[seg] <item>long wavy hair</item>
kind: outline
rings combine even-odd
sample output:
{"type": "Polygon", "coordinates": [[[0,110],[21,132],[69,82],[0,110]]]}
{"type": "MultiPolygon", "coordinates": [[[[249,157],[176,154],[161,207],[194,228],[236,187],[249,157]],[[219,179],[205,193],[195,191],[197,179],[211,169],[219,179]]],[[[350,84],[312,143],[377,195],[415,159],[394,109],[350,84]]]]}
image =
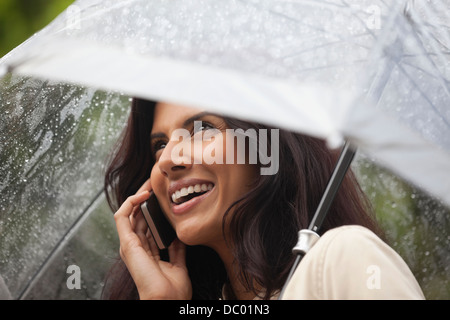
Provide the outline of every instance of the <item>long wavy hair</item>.
{"type": "MultiPolygon", "coordinates": [[[[338,152],[330,150],[322,140],[308,136],[279,129],[279,172],[274,175],[258,175],[251,191],[235,201],[230,208],[225,208],[224,220],[229,219],[230,240],[236,264],[239,268],[242,283],[250,290],[257,293],[256,287],[265,289],[265,299],[269,298],[283,287],[295,258],[291,251],[297,240],[297,234],[300,229],[307,228],[324,192],[337,160],[338,152]]],[[[156,103],[134,98],[132,104],[128,122],[109,161],[105,175],[104,188],[108,202],[114,213],[128,197],[135,194],[148,177],[154,164],[150,146],[150,135],[153,123],[153,114],[156,103]]],[[[343,225],[360,225],[366,227],[382,237],[382,232],[376,222],[368,201],[357,182],[353,172],[349,170],[339,190],[319,233],[322,234],[328,230],[343,225]]],[[[202,246],[187,246],[186,261],[192,283],[194,299],[217,299],[221,297],[223,285],[227,283],[227,275],[222,261],[212,249],[202,246]]],[[[106,279],[103,295],[105,299],[138,299],[136,287],[123,262],[118,257],[118,261],[111,269],[106,279]]],[[[226,123],[233,129],[272,129],[261,124],[224,117],[226,123]]],[[[267,139],[269,145],[272,139],[267,139]]]]}

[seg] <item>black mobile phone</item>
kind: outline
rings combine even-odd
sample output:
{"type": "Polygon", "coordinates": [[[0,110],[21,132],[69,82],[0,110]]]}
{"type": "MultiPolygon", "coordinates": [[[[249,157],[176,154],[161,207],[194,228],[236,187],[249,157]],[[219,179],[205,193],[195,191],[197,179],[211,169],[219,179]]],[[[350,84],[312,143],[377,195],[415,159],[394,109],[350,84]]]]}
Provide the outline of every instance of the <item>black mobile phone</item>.
{"type": "Polygon", "coordinates": [[[141,210],[153,237],[157,245],[160,250],[165,249],[171,244],[176,237],[176,233],[163,212],[160,207],[155,195],[152,191],[149,199],[141,204],[141,210]]]}

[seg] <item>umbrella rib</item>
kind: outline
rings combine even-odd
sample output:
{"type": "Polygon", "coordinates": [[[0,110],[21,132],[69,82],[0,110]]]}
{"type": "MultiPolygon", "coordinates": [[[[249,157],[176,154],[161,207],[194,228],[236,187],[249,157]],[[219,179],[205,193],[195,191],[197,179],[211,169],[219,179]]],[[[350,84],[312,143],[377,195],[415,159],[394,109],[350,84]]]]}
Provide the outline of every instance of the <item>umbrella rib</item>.
{"type": "MultiPolygon", "coordinates": [[[[333,32],[329,30],[326,30],[322,28],[316,27],[310,24],[306,23],[301,20],[296,19],[284,13],[280,12],[278,12],[272,9],[268,9],[267,11],[274,15],[275,15],[279,16],[296,23],[303,25],[319,32],[331,34],[342,40],[345,40],[341,35],[339,32],[333,32]]],[[[343,5],[334,4],[332,3],[326,2],[326,5],[332,6],[331,5],[341,8],[348,7],[348,4],[344,3],[343,5]]],[[[257,7],[257,4],[251,4],[256,7],[257,7]]],[[[315,3],[312,0],[311,3],[315,3]]],[[[242,0],[239,1],[243,2],[242,0]]]]}
{"type": "Polygon", "coordinates": [[[327,69],[336,68],[340,67],[349,66],[354,66],[356,62],[357,63],[363,63],[366,61],[363,59],[358,59],[360,60],[355,60],[351,62],[347,63],[338,64],[330,65],[324,65],[315,67],[307,68],[302,69],[301,72],[318,71],[316,70],[327,69]]]}
{"type": "MultiPolygon", "coordinates": [[[[447,85],[448,84],[450,83],[449,80],[446,79],[442,77],[440,77],[435,74],[433,74],[426,70],[419,67],[420,66],[415,65],[410,62],[406,61],[401,62],[405,65],[415,69],[424,73],[432,78],[436,80],[444,81],[447,85]]],[[[415,56],[411,56],[405,55],[405,57],[413,57],[415,56]]]]}
{"type": "MultiPolygon", "coordinates": [[[[102,13],[98,13],[93,10],[88,11],[87,9],[98,7],[99,5],[98,3],[94,3],[87,6],[83,8],[82,14],[83,20],[87,21],[88,20],[99,16],[102,13]],[[89,15],[88,12],[92,12],[89,15]]],[[[109,5],[108,10],[111,10],[123,7],[127,5],[132,2],[135,2],[135,0],[130,0],[126,1],[123,1],[119,3],[116,2],[115,4],[111,5],[109,5]]],[[[61,28],[57,33],[67,32],[67,28],[71,28],[70,27],[69,23],[68,25],[67,23],[65,28],[61,28]]]]}
{"type": "MultiPolygon", "coordinates": [[[[372,29],[367,26],[367,22],[366,24],[359,16],[355,14],[356,15],[354,15],[363,26],[365,26],[365,30],[372,36],[375,38],[375,34],[372,30],[372,29]]],[[[351,7],[351,5],[350,5],[346,2],[344,2],[347,7],[351,7]]]]}
{"type": "MultiPolygon", "coordinates": [[[[399,68],[406,76],[420,93],[423,98],[429,103],[431,107],[447,126],[450,127],[450,123],[446,118],[437,108],[429,98],[424,93],[416,82],[413,77],[411,77],[403,66],[399,63],[396,64],[399,68]]],[[[422,21],[418,16],[413,13],[412,9],[409,14],[409,18],[407,20],[410,24],[411,28],[415,29],[413,27],[422,21]]],[[[420,46],[422,53],[428,57],[432,56],[425,48],[422,40],[417,33],[413,33],[414,38],[420,46]]],[[[441,85],[448,95],[450,91],[446,85],[446,79],[441,76],[436,79],[441,83],[441,85]]],[[[440,74],[439,69],[434,61],[430,59],[431,66],[440,74]]],[[[436,54],[437,58],[442,58],[442,54],[439,54],[439,51],[436,50],[436,54]]],[[[430,36],[429,33],[422,30],[422,34],[425,36],[430,36]]]]}
{"type": "Polygon", "coordinates": [[[415,81],[413,77],[411,77],[401,64],[397,64],[400,69],[406,76],[411,82],[414,86],[416,90],[418,90],[423,98],[429,103],[431,107],[446,125],[448,127],[450,127],[450,123],[449,122],[443,114],[439,111],[435,105],[430,99],[423,91],[420,87],[415,81]]]}
{"type": "MultiPolygon", "coordinates": [[[[444,21],[448,21],[450,17],[448,13],[448,9],[444,7],[445,8],[435,8],[432,6],[424,5],[423,9],[427,18],[434,20],[433,18],[436,16],[438,11],[441,14],[446,15],[444,21]]],[[[433,28],[431,29],[443,28],[450,29],[449,26],[442,23],[431,23],[428,21],[424,21],[421,18],[420,21],[423,25],[428,27],[428,29],[433,28]]],[[[444,43],[433,34],[431,34],[435,41],[439,43],[443,46],[448,50],[450,49],[448,45],[450,43],[450,39],[447,32],[443,32],[441,35],[446,39],[446,43],[444,43]]],[[[435,2],[435,5],[438,6],[442,5],[442,2],[435,2]]]]}
{"type": "MultiPolygon", "coordinates": [[[[431,56],[431,53],[426,50],[424,43],[421,37],[417,34],[420,33],[423,37],[428,38],[433,38],[436,42],[442,43],[438,39],[425,28],[418,30],[414,28],[420,24],[423,26],[427,25],[415,12],[414,10],[410,10],[406,20],[409,22],[410,27],[417,31],[413,35],[420,46],[419,48],[422,50],[422,53],[429,57],[431,56]]],[[[434,51],[434,53],[444,66],[447,60],[443,58],[443,53],[439,50],[433,42],[429,43],[434,51]]],[[[432,65],[440,74],[439,69],[434,61],[430,59],[432,65]]],[[[442,84],[448,95],[450,90],[446,87],[444,80],[442,84]]],[[[444,46],[447,50],[449,49],[445,44],[444,46]]],[[[441,81],[443,80],[441,76],[441,81]]]]}
{"type": "Polygon", "coordinates": [[[52,261],[56,254],[58,254],[63,247],[71,238],[72,233],[81,226],[87,217],[89,210],[96,201],[101,197],[103,193],[103,188],[97,192],[94,198],[85,208],[82,213],[71,225],[60,239],[56,245],[51,251],[43,262],[38,269],[30,279],[23,290],[19,293],[18,300],[21,300],[25,298],[26,294],[28,294],[32,287],[35,282],[38,281],[41,276],[45,271],[52,261]]]}
{"type": "MultiPolygon", "coordinates": [[[[322,1],[321,4],[324,4],[330,7],[334,7],[341,8],[345,6],[334,2],[326,1],[322,1]]],[[[311,0],[303,0],[302,3],[309,3],[313,5],[317,5],[317,1],[311,0]]],[[[284,0],[281,2],[296,4],[298,3],[298,1],[292,0],[284,0]]]]}
{"type": "MultiPolygon", "coordinates": [[[[304,53],[310,52],[319,48],[325,48],[330,46],[339,44],[344,43],[348,40],[352,40],[350,39],[340,39],[335,41],[321,44],[313,47],[307,48],[303,50],[283,56],[282,59],[291,58],[300,55],[304,53]]],[[[359,46],[359,47],[364,48],[368,50],[370,49],[369,47],[352,41],[351,43],[352,43],[359,46]]],[[[357,35],[351,39],[354,39],[368,35],[366,33],[362,33],[357,35]]]]}

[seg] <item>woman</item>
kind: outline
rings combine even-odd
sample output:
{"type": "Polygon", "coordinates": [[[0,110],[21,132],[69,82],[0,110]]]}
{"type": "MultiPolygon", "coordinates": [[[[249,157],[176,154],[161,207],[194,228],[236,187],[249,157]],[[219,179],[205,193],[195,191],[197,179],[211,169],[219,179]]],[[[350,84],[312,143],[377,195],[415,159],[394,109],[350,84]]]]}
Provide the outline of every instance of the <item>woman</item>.
{"type": "MultiPolygon", "coordinates": [[[[197,161],[207,151],[215,150],[215,159],[225,159],[233,140],[226,129],[254,129],[257,133],[269,128],[262,125],[213,115],[194,108],[134,99],[128,123],[106,173],[105,188],[109,202],[114,211],[120,242],[121,260],[112,270],[105,287],[104,297],[111,299],[233,299],[276,298],[284,284],[294,260],[292,249],[297,242],[297,231],[307,227],[324,191],[336,161],[336,156],[321,140],[282,130],[278,131],[279,170],[273,175],[260,175],[262,162],[250,162],[250,139],[245,149],[245,164],[197,161]],[[154,192],[161,207],[176,231],[177,238],[167,250],[158,250],[139,211],[139,204],[148,199],[150,189],[154,192]],[[190,134],[191,139],[173,141],[170,137],[181,128],[190,134]],[[173,151],[181,144],[193,144],[182,153],[173,151]],[[198,188],[203,185],[207,186],[206,191],[198,188]],[[209,138],[203,137],[213,131],[209,138]]],[[[421,290],[405,263],[381,240],[382,234],[369,210],[369,206],[351,171],[346,176],[320,231],[322,237],[302,261],[282,298],[295,299],[394,298],[423,298],[421,290]],[[365,277],[355,276],[354,264],[363,269],[365,277]],[[381,283],[376,279],[378,274],[369,271],[381,269],[381,283]]],[[[272,150],[273,139],[267,139],[267,150],[272,150]]]]}

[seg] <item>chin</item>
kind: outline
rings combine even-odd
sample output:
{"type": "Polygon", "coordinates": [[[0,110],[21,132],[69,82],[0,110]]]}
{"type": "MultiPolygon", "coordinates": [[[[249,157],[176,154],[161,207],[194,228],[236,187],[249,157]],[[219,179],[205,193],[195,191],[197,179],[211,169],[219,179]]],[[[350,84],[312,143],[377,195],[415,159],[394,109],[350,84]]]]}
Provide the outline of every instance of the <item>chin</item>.
{"type": "Polygon", "coordinates": [[[180,235],[177,234],[178,239],[183,243],[186,245],[190,246],[203,245],[203,242],[200,240],[192,237],[180,235]]]}
{"type": "Polygon", "coordinates": [[[199,245],[200,239],[198,239],[198,232],[189,227],[177,226],[176,229],[176,233],[179,240],[185,244],[190,246],[199,245]]]}
{"type": "Polygon", "coordinates": [[[200,245],[204,245],[208,246],[211,242],[212,235],[208,232],[212,228],[207,228],[208,230],[197,228],[196,226],[188,225],[176,226],[176,231],[178,239],[185,244],[191,246],[200,245]]]}

